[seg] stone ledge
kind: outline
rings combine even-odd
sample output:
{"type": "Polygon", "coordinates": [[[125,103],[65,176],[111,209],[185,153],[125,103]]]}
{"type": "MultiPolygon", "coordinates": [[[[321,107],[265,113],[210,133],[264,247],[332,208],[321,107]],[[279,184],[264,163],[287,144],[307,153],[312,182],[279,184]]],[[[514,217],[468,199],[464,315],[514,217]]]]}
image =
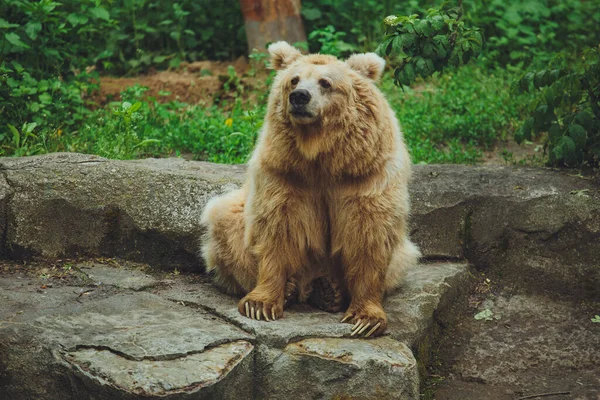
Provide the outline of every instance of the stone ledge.
{"type": "MultiPolygon", "coordinates": [[[[200,232],[199,217],[206,201],[214,195],[238,186],[243,181],[244,167],[185,161],[178,159],[152,159],[132,161],[113,161],[94,156],[69,153],[59,153],[41,156],[20,158],[0,158],[0,257],[19,259],[37,256],[52,258],[71,256],[119,256],[168,268],[177,267],[184,270],[202,270],[196,256],[200,232]]],[[[586,178],[569,171],[495,166],[417,165],[411,189],[413,208],[413,236],[427,259],[466,259],[476,266],[550,293],[567,293],[587,296],[600,294],[600,184],[599,178],[586,178]]]]}
{"type": "Polygon", "coordinates": [[[274,322],[255,321],[239,316],[236,305],[238,300],[220,292],[202,276],[159,272],[142,265],[125,265],[95,261],[53,267],[48,264],[30,264],[0,263],[0,384],[0,392],[15,400],[35,398],[44,400],[115,399],[249,399],[303,397],[307,392],[327,398],[343,397],[389,399],[417,399],[419,387],[417,362],[410,350],[426,339],[435,322],[434,311],[454,299],[448,296],[468,289],[469,274],[467,265],[439,263],[419,266],[410,271],[403,286],[385,301],[391,323],[388,336],[370,340],[350,338],[351,325],[339,323],[342,313],[330,314],[296,304],[286,311],[284,318],[274,322]]]}

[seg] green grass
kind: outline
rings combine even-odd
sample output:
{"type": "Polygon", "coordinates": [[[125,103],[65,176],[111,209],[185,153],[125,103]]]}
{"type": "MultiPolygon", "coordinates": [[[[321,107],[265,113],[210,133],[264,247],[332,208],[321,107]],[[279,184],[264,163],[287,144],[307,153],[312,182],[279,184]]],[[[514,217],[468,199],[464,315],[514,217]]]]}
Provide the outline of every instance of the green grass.
{"type": "Polygon", "coordinates": [[[528,97],[521,95],[517,96],[511,89],[510,85],[514,77],[502,70],[487,72],[479,65],[469,65],[429,80],[413,89],[408,88],[403,92],[388,81],[384,82],[383,89],[397,114],[404,132],[407,143],[415,163],[476,163],[480,158],[483,150],[489,149],[498,140],[512,136],[523,113],[528,97]]]}
{"type": "MultiPolygon", "coordinates": [[[[122,95],[123,101],[109,104],[106,108],[94,111],[79,130],[55,129],[45,131],[42,126],[23,128],[18,142],[4,148],[4,153],[22,155],[59,151],[91,153],[110,158],[120,159],[190,155],[195,159],[224,163],[245,163],[253,147],[266,111],[265,88],[254,102],[243,102],[239,99],[218,106],[204,107],[177,102],[161,103],[155,98],[144,96],[145,88],[137,86],[127,89],[122,95]],[[23,132],[28,141],[22,142],[23,132]]],[[[392,85],[388,76],[383,78],[382,88],[399,118],[410,150],[415,163],[476,163],[480,158],[483,150],[493,145],[497,139],[503,139],[512,134],[526,98],[513,93],[510,88],[512,76],[499,70],[489,75],[478,65],[471,65],[426,81],[412,89],[403,90],[392,85]]]]}

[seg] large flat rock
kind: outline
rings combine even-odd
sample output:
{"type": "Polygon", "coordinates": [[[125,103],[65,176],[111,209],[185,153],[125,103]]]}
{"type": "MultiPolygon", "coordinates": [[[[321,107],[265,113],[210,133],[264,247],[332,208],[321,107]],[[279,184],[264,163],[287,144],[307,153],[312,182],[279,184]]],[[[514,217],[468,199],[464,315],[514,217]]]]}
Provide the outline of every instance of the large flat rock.
{"type": "MultiPolygon", "coordinates": [[[[91,285],[75,278],[65,283],[47,276],[53,273],[22,273],[4,274],[0,280],[0,297],[3,305],[0,316],[0,392],[12,399],[122,399],[148,397],[196,399],[229,398],[252,398],[253,336],[207,312],[191,309],[153,294],[117,285],[91,285]],[[45,385],[37,385],[35,377],[40,374],[50,382],[45,385]],[[52,377],[62,372],[69,380],[52,377]],[[66,397],[65,393],[73,393],[73,397],[66,397]]],[[[137,272],[125,268],[113,268],[112,278],[120,274],[125,281],[137,272]]]]}
{"type": "MultiPolygon", "coordinates": [[[[252,332],[261,342],[273,347],[283,347],[289,343],[307,337],[326,337],[335,338],[350,337],[351,324],[340,324],[343,313],[329,313],[314,309],[306,305],[294,305],[284,313],[284,319],[270,322],[252,320],[240,315],[237,309],[237,299],[222,293],[210,283],[195,283],[166,289],[158,289],[160,294],[172,300],[196,305],[214,313],[247,331],[252,332]]],[[[435,310],[441,309],[453,298],[457,291],[465,291],[469,281],[468,264],[442,263],[420,265],[409,271],[403,285],[394,293],[386,298],[384,305],[390,319],[388,333],[395,339],[406,343],[411,347],[416,346],[433,323],[435,310]]]]}
{"type": "Polygon", "coordinates": [[[281,320],[270,322],[250,320],[239,315],[236,305],[238,300],[219,291],[201,275],[158,272],[139,264],[104,261],[52,264],[0,263],[0,391],[13,399],[143,399],[157,398],[178,399],[282,399],[294,395],[300,398],[350,398],[417,399],[419,386],[417,361],[411,350],[425,340],[436,323],[434,312],[444,309],[457,293],[466,290],[470,274],[466,264],[437,263],[421,265],[410,271],[404,285],[385,301],[391,324],[388,335],[371,340],[350,338],[351,325],[340,323],[341,313],[330,314],[302,305],[292,306],[281,320]]]}
{"type": "MultiPolygon", "coordinates": [[[[153,159],[133,161],[115,161],[89,155],[56,153],[42,156],[18,158],[0,158],[0,256],[13,258],[83,256],[121,256],[159,266],[189,270],[202,270],[196,256],[200,231],[199,217],[206,202],[212,196],[240,185],[244,178],[245,167],[186,161],[178,159],[153,159]]],[[[600,185],[598,177],[587,177],[568,171],[498,166],[416,165],[411,191],[413,236],[427,259],[465,259],[480,268],[536,290],[558,295],[568,293],[587,297],[600,295],[600,185]]]]}

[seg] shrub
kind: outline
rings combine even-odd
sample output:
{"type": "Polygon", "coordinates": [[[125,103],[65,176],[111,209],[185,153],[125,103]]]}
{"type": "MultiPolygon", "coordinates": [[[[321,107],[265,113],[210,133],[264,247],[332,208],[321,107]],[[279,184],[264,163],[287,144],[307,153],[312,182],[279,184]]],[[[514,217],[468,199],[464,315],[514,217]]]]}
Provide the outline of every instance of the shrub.
{"type": "Polygon", "coordinates": [[[600,158],[600,46],[586,50],[577,62],[571,62],[571,56],[564,55],[556,61],[554,67],[528,72],[517,83],[520,90],[536,94],[530,105],[531,115],[522,125],[515,136],[515,140],[519,143],[533,138],[547,132],[544,149],[549,154],[549,164],[554,165],[576,166],[583,165],[598,165],[600,158]]]}
{"type": "Polygon", "coordinates": [[[476,58],[481,52],[483,39],[478,28],[467,28],[461,18],[462,9],[458,8],[444,8],[438,9],[429,9],[424,17],[420,17],[416,14],[409,16],[399,16],[391,15],[385,18],[387,36],[376,50],[380,55],[391,56],[396,65],[394,76],[395,84],[400,86],[412,84],[418,76],[425,78],[437,72],[441,72],[447,66],[455,67],[469,62],[470,58],[476,58]]]}
{"type": "Polygon", "coordinates": [[[533,62],[540,66],[551,60],[557,51],[563,50],[573,53],[577,53],[600,42],[600,8],[597,1],[563,0],[464,0],[465,19],[474,25],[481,27],[487,39],[487,58],[502,65],[511,64],[526,66],[533,62]]]}

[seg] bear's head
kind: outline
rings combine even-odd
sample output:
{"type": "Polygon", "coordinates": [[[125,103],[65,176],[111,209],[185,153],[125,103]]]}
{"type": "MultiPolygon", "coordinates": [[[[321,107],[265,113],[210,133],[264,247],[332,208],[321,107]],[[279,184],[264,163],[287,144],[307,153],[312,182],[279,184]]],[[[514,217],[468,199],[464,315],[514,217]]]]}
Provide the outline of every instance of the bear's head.
{"type": "Polygon", "coordinates": [[[345,61],[338,60],[335,56],[317,54],[303,55],[296,49],[285,42],[277,42],[270,45],[268,49],[271,56],[271,65],[278,73],[272,89],[272,106],[279,117],[290,122],[295,126],[319,125],[327,130],[328,125],[345,123],[339,119],[348,116],[349,107],[356,107],[356,103],[360,103],[357,87],[362,86],[370,86],[371,83],[379,80],[385,66],[385,61],[375,53],[355,54],[345,61]]]}

